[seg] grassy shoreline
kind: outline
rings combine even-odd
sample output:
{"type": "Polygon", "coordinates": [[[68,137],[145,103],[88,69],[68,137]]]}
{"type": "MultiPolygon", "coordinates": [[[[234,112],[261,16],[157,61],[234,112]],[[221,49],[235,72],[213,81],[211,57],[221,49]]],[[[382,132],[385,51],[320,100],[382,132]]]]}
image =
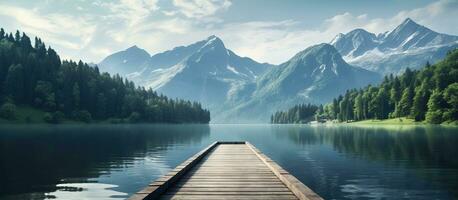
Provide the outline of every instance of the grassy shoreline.
{"type": "Polygon", "coordinates": [[[422,122],[417,122],[412,119],[404,118],[394,118],[392,119],[378,120],[374,119],[351,122],[347,123],[349,124],[353,124],[372,125],[424,125],[428,123],[422,122]]]}
{"type": "MultiPolygon", "coordinates": [[[[27,125],[48,124],[69,125],[76,124],[74,125],[95,124],[103,125],[112,124],[195,124],[193,123],[167,123],[163,122],[163,123],[131,122],[126,118],[122,119],[114,118],[110,118],[102,120],[98,120],[92,119],[88,122],[75,120],[73,119],[64,117],[55,123],[45,122],[44,117],[47,112],[30,106],[16,106],[15,117],[13,120],[8,119],[0,118],[0,125],[27,125]]],[[[194,123],[197,124],[199,123],[194,123]]]]}
{"type": "MultiPolygon", "coordinates": [[[[44,120],[45,111],[34,108],[30,106],[16,106],[16,114],[15,119],[11,120],[0,118],[0,125],[5,124],[26,124],[24,125],[31,124],[52,124],[54,123],[49,123],[44,120]]],[[[78,121],[66,118],[63,118],[63,120],[56,124],[89,124],[87,123],[82,121],[78,121]]],[[[109,120],[99,121],[93,120],[89,123],[94,124],[110,124],[109,120]]]]}
{"type": "MultiPolygon", "coordinates": [[[[342,122],[342,124],[357,125],[382,125],[380,126],[391,125],[399,126],[406,125],[410,126],[421,125],[435,125],[435,124],[431,124],[424,121],[418,122],[413,119],[405,118],[406,117],[402,117],[400,118],[395,118],[391,119],[379,120],[374,119],[358,121],[350,122],[342,122]]],[[[438,125],[454,126],[458,126],[458,122],[451,122],[453,123],[448,123],[436,124],[438,125]]]]}
{"type": "MultiPolygon", "coordinates": [[[[0,118],[0,125],[5,124],[50,124],[43,120],[43,117],[46,112],[32,107],[26,106],[18,106],[17,109],[16,119],[12,120],[8,120],[0,118]]],[[[397,118],[381,120],[372,119],[359,121],[348,122],[330,123],[337,125],[345,125],[378,126],[405,126],[428,125],[434,125],[424,122],[426,121],[417,122],[412,119],[403,117],[401,118],[397,118]]],[[[89,123],[67,119],[63,119],[63,120],[57,124],[114,124],[109,120],[93,120],[89,123]]],[[[451,123],[443,123],[439,125],[452,126],[458,126],[458,122],[453,122],[451,123]]]]}

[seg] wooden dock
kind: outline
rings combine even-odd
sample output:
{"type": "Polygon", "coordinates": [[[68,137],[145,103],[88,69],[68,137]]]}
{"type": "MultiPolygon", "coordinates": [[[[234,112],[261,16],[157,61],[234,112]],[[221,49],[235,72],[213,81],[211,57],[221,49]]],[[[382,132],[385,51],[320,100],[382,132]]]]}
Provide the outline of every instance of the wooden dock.
{"type": "Polygon", "coordinates": [[[286,199],[315,200],[323,199],[270,159],[248,142],[216,142],[190,158],[164,176],[158,179],[142,190],[138,192],[129,198],[131,200],[154,199],[273,199],[277,200],[286,199]]]}

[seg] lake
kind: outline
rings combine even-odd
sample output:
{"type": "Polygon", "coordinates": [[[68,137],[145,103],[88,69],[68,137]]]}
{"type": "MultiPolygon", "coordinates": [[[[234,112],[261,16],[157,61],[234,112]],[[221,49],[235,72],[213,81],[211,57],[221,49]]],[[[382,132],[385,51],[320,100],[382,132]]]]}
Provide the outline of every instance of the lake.
{"type": "Polygon", "coordinates": [[[326,199],[458,199],[458,128],[437,126],[406,126],[362,127],[342,125],[325,126],[293,125],[215,125],[57,125],[4,125],[0,126],[0,199],[123,199],[142,188],[216,140],[246,140],[250,142],[313,190],[326,199]]]}

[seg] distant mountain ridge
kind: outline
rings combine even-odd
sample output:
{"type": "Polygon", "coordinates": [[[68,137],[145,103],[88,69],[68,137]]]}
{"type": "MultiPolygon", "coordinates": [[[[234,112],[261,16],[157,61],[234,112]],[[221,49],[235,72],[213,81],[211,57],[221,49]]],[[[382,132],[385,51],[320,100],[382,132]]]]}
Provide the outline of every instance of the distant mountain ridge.
{"type": "Polygon", "coordinates": [[[339,52],[348,63],[357,66],[384,74],[392,73],[397,74],[402,73],[407,67],[417,69],[423,66],[428,61],[433,63],[445,57],[447,52],[458,47],[458,36],[454,36],[445,34],[438,33],[418,24],[408,17],[392,31],[376,35],[363,29],[356,29],[345,34],[340,33],[330,42],[339,52]]]}
{"type": "Polygon", "coordinates": [[[259,63],[247,57],[240,57],[232,51],[226,48],[221,39],[213,35],[204,40],[194,43],[190,45],[177,47],[171,50],[156,54],[144,60],[144,55],[139,55],[139,61],[136,66],[124,65],[105,65],[112,63],[120,63],[121,60],[128,60],[129,53],[123,53],[133,49],[132,48],[113,54],[100,63],[101,70],[118,68],[117,72],[142,86],[156,90],[171,97],[182,98],[199,101],[210,108],[214,108],[219,107],[238,86],[253,81],[267,70],[273,66],[266,63],[259,63]],[[120,69],[120,68],[127,68],[130,70],[120,69]]]}
{"type": "Polygon", "coordinates": [[[457,47],[457,36],[453,36],[437,33],[427,28],[417,24],[410,19],[406,20],[392,31],[376,35],[363,29],[356,29],[346,34],[339,34],[332,40],[331,44],[321,44],[312,46],[300,52],[284,63],[276,66],[265,63],[259,63],[247,57],[240,57],[232,51],[226,48],[222,40],[215,36],[211,36],[201,41],[185,46],[176,47],[170,50],[150,56],[135,46],[107,57],[104,61],[99,64],[102,71],[115,71],[144,87],[151,88],[170,97],[199,101],[206,107],[210,109],[212,114],[212,122],[267,122],[270,115],[275,111],[285,109],[299,103],[312,103],[319,104],[326,103],[349,89],[364,87],[368,84],[377,84],[381,79],[381,75],[392,73],[399,73],[408,67],[415,69],[423,66],[427,61],[432,62],[445,57],[446,52],[457,47]],[[136,62],[130,61],[137,58],[136,62]]]}
{"type": "Polygon", "coordinates": [[[141,52],[136,48],[132,48],[116,53],[104,60],[101,64],[101,70],[122,67],[128,70],[118,70],[131,80],[142,86],[153,89],[170,97],[199,101],[205,106],[211,110],[213,122],[227,122],[266,121],[268,116],[279,107],[287,107],[299,102],[306,101],[316,103],[325,103],[336,95],[344,93],[346,89],[363,86],[370,83],[374,83],[379,80],[379,76],[375,73],[348,65],[333,46],[326,44],[322,44],[310,47],[299,53],[290,60],[278,66],[258,63],[252,59],[238,56],[232,51],[226,48],[222,40],[215,36],[211,36],[206,39],[187,46],[181,46],[165,52],[157,54],[145,59],[145,54],[139,55],[140,61],[131,65],[130,59],[136,57],[129,52],[141,52]],[[105,63],[121,64],[113,66],[104,66],[105,63]]]}
{"type": "Polygon", "coordinates": [[[284,109],[296,104],[305,102],[319,104],[332,100],[336,95],[344,93],[347,89],[362,87],[368,84],[377,83],[381,77],[376,73],[360,68],[351,66],[344,61],[341,56],[333,46],[322,43],[308,48],[298,53],[292,58],[286,62],[269,70],[254,83],[250,86],[246,86],[245,92],[239,92],[246,97],[238,103],[234,103],[237,107],[222,114],[220,119],[235,119],[240,118],[244,121],[267,121],[270,114],[279,109],[284,109]]]}
{"type": "Polygon", "coordinates": [[[145,50],[138,47],[135,45],[127,49],[110,55],[101,61],[98,65],[103,67],[103,71],[110,72],[108,73],[114,74],[119,73],[117,74],[125,75],[137,71],[141,70],[143,65],[147,62],[151,55],[145,50]]]}

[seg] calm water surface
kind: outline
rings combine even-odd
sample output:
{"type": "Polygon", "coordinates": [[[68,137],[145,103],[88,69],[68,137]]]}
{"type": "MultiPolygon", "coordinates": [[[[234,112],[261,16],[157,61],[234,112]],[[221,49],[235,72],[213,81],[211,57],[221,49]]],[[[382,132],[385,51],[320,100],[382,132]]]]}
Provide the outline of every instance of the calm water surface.
{"type": "Polygon", "coordinates": [[[327,199],[458,199],[458,128],[431,126],[415,127],[411,126],[378,128],[343,126],[271,125],[92,125],[88,126],[76,125],[53,126],[49,125],[23,126],[4,126],[0,127],[0,199],[123,199],[145,186],[153,180],[165,174],[186,159],[216,140],[248,140],[270,157],[323,197],[327,199]]]}

